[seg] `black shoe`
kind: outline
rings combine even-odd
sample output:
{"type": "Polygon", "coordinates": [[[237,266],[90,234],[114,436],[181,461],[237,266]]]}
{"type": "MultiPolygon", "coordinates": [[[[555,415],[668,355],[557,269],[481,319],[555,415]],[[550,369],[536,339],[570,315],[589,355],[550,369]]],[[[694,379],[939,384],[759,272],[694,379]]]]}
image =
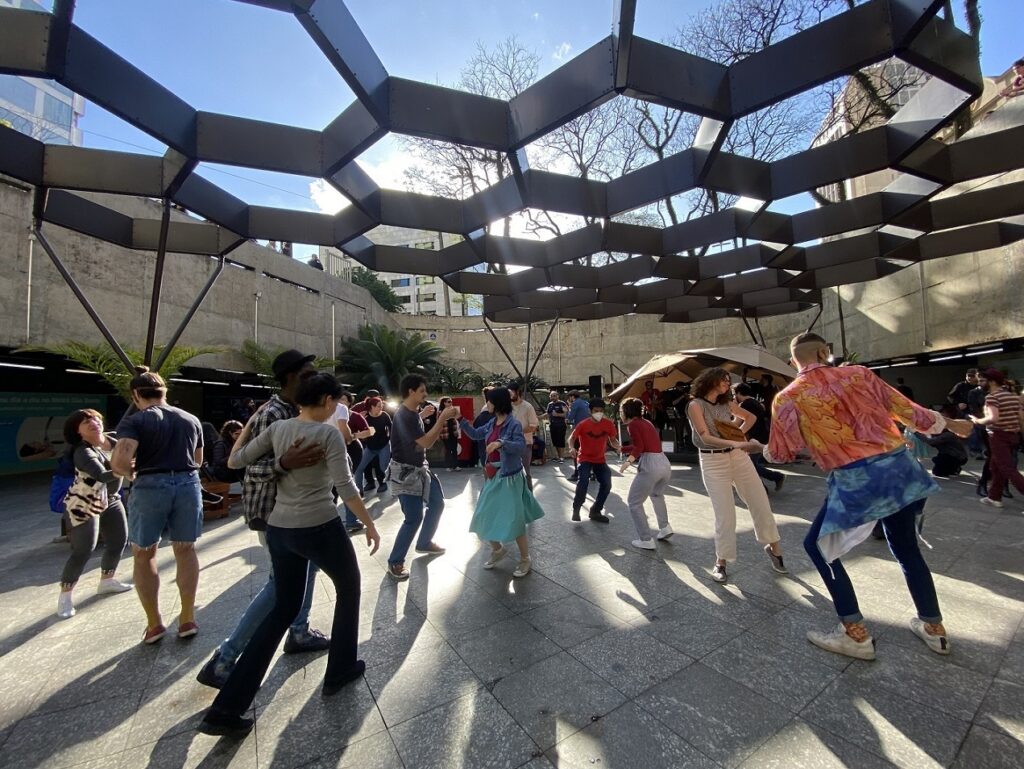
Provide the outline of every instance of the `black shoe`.
{"type": "Polygon", "coordinates": [[[781,475],[775,482],[775,492],[779,492],[783,487],[786,477],[785,475],[781,475]]]}
{"type": "Polygon", "coordinates": [[[382,494],[386,492],[387,492],[388,488],[386,483],[380,483],[377,488],[378,494],[382,494]]]}
{"type": "Polygon", "coordinates": [[[210,708],[198,726],[198,731],[207,735],[228,737],[232,739],[241,739],[248,735],[254,725],[254,719],[219,713],[210,708]]]}
{"type": "Polygon", "coordinates": [[[571,520],[575,522],[581,522],[580,508],[574,506],[571,520]]]}
{"type": "Polygon", "coordinates": [[[219,664],[220,660],[220,653],[218,649],[210,659],[197,674],[196,680],[201,684],[218,690],[222,688],[230,674],[230,666],[224,671],[219,664]]]}
{"type": "Polygon", "coordinates": [[[568,480],[571,482],[578,482],[578,475],[574,473],[570,476],[569,476],[568,480]]]}
{"type": "Polygon", "coordinates": [[[325,680],[322,689],[322,696],[327,697],[332,696],[340,691],[346,685],[354,681],[363,676],[366,668],[365,662],[361,660],[357,661],[351,670],[336,681],[330,682],[325,680]]]}
{"type": "Polygon", "coordinates": [[[610,522],[610,518],[602,513],[598,512],[591,511],[589,515],[589,519],[593,521],[606,524],[610,522]]]}
{"type": "Polygon", "coordinates": [[[293,631],[288,630],[286,639],[283,650],[285,654],[322,651],[329,649],[330,645],[330,638],[317,630],[307,627],[305,631],[301,637],[297,637],[293,631]]]}

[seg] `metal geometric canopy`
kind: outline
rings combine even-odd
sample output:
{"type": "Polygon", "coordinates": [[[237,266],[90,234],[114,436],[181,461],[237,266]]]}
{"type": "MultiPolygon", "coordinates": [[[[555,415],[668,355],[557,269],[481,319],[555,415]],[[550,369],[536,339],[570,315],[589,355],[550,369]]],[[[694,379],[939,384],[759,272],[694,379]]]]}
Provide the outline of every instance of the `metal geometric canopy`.
{"type": "Polygon", "coordinates": [[[36,218],[131,248],[156,249],[164,235],[167,251],[217,254],[248,238],[338,246],[371,270],[438,275],[456,291],[484,295],[484,314],[492,320],[518,322],[556,318],[596,319],[632,313],[658,314],[664,321],[698,321],[733,315],[763,316],[807,309],[820,301],[821,288],[882,277],[920,260],[991,248],[1024,238],[1024,226],[990,220],[1024,214],[1024,195],[1001,195],[996,214],[988,191],[961,194],[953,201],[932,199],[951,184],[1020,167],[1024,127],[944,145],[933,135],[982,91],[977,52],[973,39],[937,15],[943,0],[872,0],[764,49],[728,67],[633,35],[636,0],[615,0],[612,34],[508,101],[390,76],[342,0],[240,0],[294,14],[357,97],[323,132],[197,110],[73,24],[73,0],[57,0],[53,14],[0,8],[0,73],[53,78],[168,145],[164,157],[45,144],[0,126],[0,171],[50,192],[37,205],[36,218]],[[720,149],[733,121],[816,86],[896,56],[932,77],[886,124],[770,163],[728,153],[720,149]],[[524,146],[620,94],[702,116],[693,146],[608,183],[528,168],[524,146]],[[513,175],[463,201],[381,188],[354,161],[388,131],[505,152],[513,175]],[[354,204],[334,216],[247,204],[194,172],[201,161],[324,178],[354,204]],[[699,187],[765,201],[756,212],[732,208],[664,228],[618,223],[612,217],[699,187]],[[882,191],[791,216],[766,210],[769,202],[887,168],[902,173],[882,191]],[[487,234],[488,223],[528,208],[593,218],[600,221],[544,242],[487,234]],[[164,198],[204,218],[209,223],[149,220],[134,219],[72,192],[91,191],[164,198]],[[379,224],[462,234],[465,240],[435,252],[373,244],[364,234],[379,224]],[[632,256],[598,268],[569,263],[605,250],[632,256]],[[700,257],[682,253],[733,239],[754,240],[753,244],[700,257]],[[511,274],[482,274],[468,269],[483,262],[528,268],[511,274]]]}

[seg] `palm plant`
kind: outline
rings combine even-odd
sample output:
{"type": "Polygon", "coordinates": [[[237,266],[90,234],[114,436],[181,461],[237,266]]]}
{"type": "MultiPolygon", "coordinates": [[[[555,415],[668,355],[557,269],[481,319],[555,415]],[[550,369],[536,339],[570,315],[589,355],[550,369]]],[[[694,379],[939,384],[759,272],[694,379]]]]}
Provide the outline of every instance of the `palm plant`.
{"type": "Polygon", "coordinates": [[[391,329],[379,324],[361,326],[357,337],[349,337],[341,339],[341,352],[338,363],[341,376],[359,391],[373,388],[387,394],[397,394],[400,381],[406,374],[415,373],[427,375],[430,367],[437,364],[443,349],[418,333],[391,329]]]}
{"type": "MultiPolygon", "coordinates": [[[[268,348],[246,339],[242,345],[240,352],[246,358],[257,374],[267,378],[273,378],[273,360],[287,348],[268,348]]],[[[313,362],[314,367],[319,370],[324,369],[333,369],[337,362],[329,358],[316,357],[313,362]]]]}
{"type": "MultiPolygon", "coordinates": [[[[107,344],[93,344],[72,340],[61,343],[25,346],[15,352],[41,351],[63,356],[73,361],[79,366],[100,376],[127,402],[131,402],[129,385],[131,377],[121,360],[107,344]]],[[[175,346],[157,372],[166,380],[180,373],[181,368],[191,360],[201,355],[222,352],[222,347],[199,347],[175,346]]],[[[126,356],[136,365],[141,365],[144,357],[144,352],[125,347],[126,356]]],[[[159,359],[164,348],[157,346],[154,350],[154,359],[159,359]]]]}
{"type": "Polygon", "coordinates": [[[429,367],[428,380],[429,389],[433,392],[446,393],[457,393],[478,392],[484,385],[484,376],[473,368],[443,361],[429,367]]]}

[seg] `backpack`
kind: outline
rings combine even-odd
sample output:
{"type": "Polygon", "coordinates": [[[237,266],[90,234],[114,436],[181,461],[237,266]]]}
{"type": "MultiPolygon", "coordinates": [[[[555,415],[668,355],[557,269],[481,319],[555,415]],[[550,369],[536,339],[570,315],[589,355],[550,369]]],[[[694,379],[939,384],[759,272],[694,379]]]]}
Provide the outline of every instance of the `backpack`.
{"type": "Polygon", "coordinates": [[[64,504],[67,493],[74,481],[76,473],[73,460],[70,455],[66,454],[58,459],[54,475],[51,480],[50,493],[50,508],[52,512],[62,514],[66,511],[64,504]]]}

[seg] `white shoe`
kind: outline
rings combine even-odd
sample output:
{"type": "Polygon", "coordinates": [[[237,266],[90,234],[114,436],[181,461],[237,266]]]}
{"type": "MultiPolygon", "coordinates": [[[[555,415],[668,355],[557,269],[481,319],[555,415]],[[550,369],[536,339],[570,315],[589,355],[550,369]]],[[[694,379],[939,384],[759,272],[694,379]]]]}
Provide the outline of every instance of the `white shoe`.
{"type": "Polygon", "coordinates": [[[978,500],[981,504],[989,506],[996,508],[1004,508],[1003,502],[992,499],[988,497],[982,497],[978,500]]]}
{"type": "Polygon", "coordinates": [[[841,623],[830,632],[812,631],[807,632],[807,639],[813,644],[824,650],[862,660],[874,660],[876,656],[874,639],[869,635],[864,641],[857,642],[847,634],[845,627],[841,623]]]}
{"type": "Polygon", "coordinates": [[[640,549],[649,550],[656,550],[655,542],[651,539],[642,540],[640,539],[635,539],[630,543],[635,547],[640,549]]]}
{"type": "Polygon", "coordinates": [[[114,594],[127,592],[132,590],[134,586],[132,584],[120,582],[119,580],[112,578],[105,578],[100,580],[97,590],[98,595],[114,594]]]}
{"type": "Polygon", "coordinates": [[[57,616],[62,619],[67,619],[72,617],[76,614],[76,610],[73,605],[72,591],[62,592],[59,593],[57,616]]]}
{"type": "Polygon", "coordinates": [[[933,635],[928,633],[925,627],[925,623],[920,619],[916,617],[910,619],[910,627],[913,632],[926,643],[927,646],[934,652],[941,655],[949,655],[951,650],[948,639],[945,635],[933,635]]]}
{"type": "Polygon", "coordinates": [[[491,552],[491,555],[484,565],[483,568],[488,570],[493,569],[495,565],[505,558],[507,554],[507,551],[503,546],[497,550],[491,552]]]}
{"type": "Polygon", "coordinates": [[[512,576],[515,578],[520,578],[529,574],[532,569],[532,562],[529,558],[518,561],[519,563],[512,576]]]}
{"type": "Polygon", "coordinates": [[[668,525],[658,531],[657,540],[666,540],[670,538],[674,533],[674,531],[670,525],[668,525]]]}

